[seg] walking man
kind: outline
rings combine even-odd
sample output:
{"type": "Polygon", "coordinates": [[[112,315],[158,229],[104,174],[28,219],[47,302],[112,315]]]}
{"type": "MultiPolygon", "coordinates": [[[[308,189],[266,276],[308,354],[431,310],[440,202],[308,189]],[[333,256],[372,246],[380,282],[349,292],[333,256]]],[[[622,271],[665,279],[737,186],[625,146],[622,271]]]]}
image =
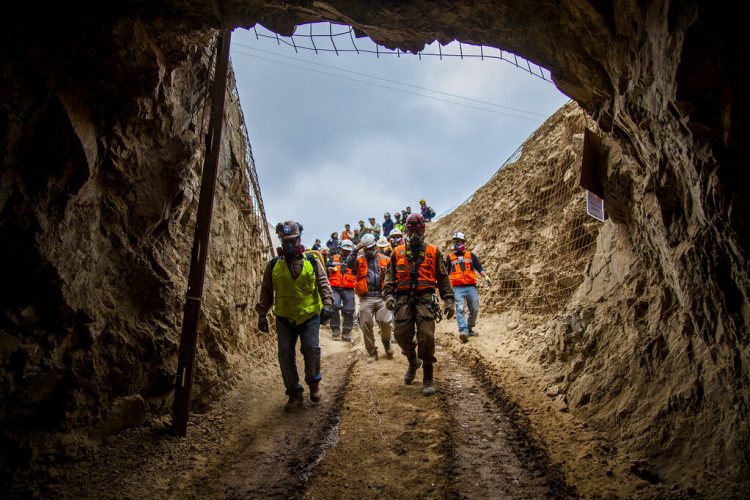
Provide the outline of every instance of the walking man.
{"type": "Polygon", "coordinates": [[[387,359],[392,359],[394,351],[391,345],[391,324],[393,316],[391,310],[386,308],[382,293],[385,274],[388,267],[389,258],[377,252],[376,237],[368,232],[362,239],[356,250],[363,250],[363,256],[359,257],[356,251],[351,254],[347,260],[347,267],[352,270],[356,269],[356,284],[355,289],[360,301],[359,310],[359,326],[363,333],[364,341],[368,356],[368,363],[378,360],[378,349],[375,343],[374,334],[375,321],[379,325],[381,339],[387,359]]]}
{"type": "Polygon", "coordinates": [[[446,267],[450,273],[450,281],[454,291],[456,306],[456,317],[459,333],[459,339],[464,343],[468,342],[468,338],[478,334],[473,329],[475,325],[479,309],[479,297],[477,287],[477,273],[481,276],[486,283],[490,284],[491,280],[484,270],[475,254],[466,250],[464,233],[457,231],[453,233],[453,251],[446,259],[446,267]],[[468,322],[466,316],[466,308],[468,308],[468,322]]]}
{"type": "Polygon", "coordinates": [[[384,221],[382,224],[382,235],[386,237],[388,237],[390,233],[394,226],[394,222],[391,220],[391,216],[389,212],[384,213],[384,221]]]}
{"type": "Polygon", "coordinates": [[[376,222],[376,218],[375,217],[371,217],[367,220],[369,220],[370,226],[368,227],[368,231],[378,238],[381,236],[381,226],[376,222]]]}
{"type": "Polygon", "coordinates": [[[406,219],[407,234],[409,238],[408,244],[399,245],[394,251],[387,271],[383,293],[388,309],[395,311],[395,338],[407,358],[409,365],[404,377],[405,384],[409,385],[413,382],[419,367],[423,366],[423,394],[429,396],[435,393],[433,378],[433,365],[436,361],[434,336],[435,326],[435,318],[440,312],[434,293],[437,288],[443,301],[443,312],[447,319],[451,319],[455,313],[454,295],[441,253],[435,245],[427,244],[424,239],[425,224],[422,215],[414,213],[406,219]],[[413,341],[416,332],[417,342],[413,341]]]}
{"type": "Polygon", "coordinates": [[[353,270],[345,267],[346,260],[354,249],[354,245],[350,240],[346,239],[340,243],[340,255],[336,254],[331,255],[327,262],[328,275],[333,295],[333,314],[330,321],[333,340],[351,341],[351,332],[353,327],[355,307],[355,295],[356,275],[353,270]],[[343,316],[343,326],[340,330],[341,323],[343,316]]]}
{"type": "MultiPolygon", "coordinates": [[[[397,229],[401,234],[405,231],[405,227],[402,221],[401,216],[401,212],[398,211],[394,212],[395,221],[393,227],[394,231],[395,230],[397,229]]],[[[388,236],[390,237],[390,233],[388,236]]]]}
{"type": "Polygon", "coordinates": [[[284,408],[288,413],[303,406],[303,389],[299,382],[296,360],[295,347],[299,337],[304,361],[305,381],[310,389],[310,399],[314,404],[321,401],[320,382],[321,378],[319,332],[320,324],[332,317],[332,293],[324,266],[312,253],[305,253],[301,241],[302,224],[292,221],[287,221],[276,225],[276,231],[282,243],[283,255],[272,259],[265,268],[258,303],[255,308],[258,314],[258,329],[263,332],[269,332],[269,324],[266,315],[272,306],[276,321],[279,362],[288,400],[284,408]]]}
{"type": "Polygon", "coordinates": [[[351,229],[349,224],[345,224],[345,228],[342,232],[340,236],[341,240],[342,241],[346,239],[352,240],[354,233],[351,229]]]}
{"type": "Polygon", "coordinates": [[[337,253],[339,249],[340,241],[338,237],[338,233],[337,232],[333,232],[330,238],[326,243],[327,248],[328,248],[330,253],[337,253]]]}

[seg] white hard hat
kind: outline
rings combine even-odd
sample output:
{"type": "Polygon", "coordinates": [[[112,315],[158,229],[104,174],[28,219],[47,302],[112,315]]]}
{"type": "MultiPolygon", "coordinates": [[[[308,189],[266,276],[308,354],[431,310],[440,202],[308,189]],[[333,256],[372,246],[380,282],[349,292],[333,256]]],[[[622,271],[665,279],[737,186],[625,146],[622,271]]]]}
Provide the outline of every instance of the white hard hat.
{"type": "Polygon", "coordinates": [[[363,235],[360,241],[368,248],[371,248],[376,245],[376,236],[370,233],[366,233],[368,234],[363,235]]]}
{"type": "Polygon", "coordinates": [[[344,250],[352,251],[354,249],[354,245],[352,241],[348,239],[344,239],[340,244],[340,248],[344,250]]]}
{"type": "Polygon", "coordinates": [[[455,231],[452,236],[453,239],[457,239],[463,241],[465,241],[465,237],[464,233],[459,231],[455,231]]]}
{"type": "Polygon", "coordinates": [[[377,242],[377,246],[383,248],[388,247],[390,244],[388,240],[385,236],[381,236],[378,240],[377,242]]]}
{"type": "Polygon", "coordinates": [[[396,236],[403,236],[403,235],[402,231],[397,228],[395,228],[391,230],[389,234],[389,237],[396,236]]]}

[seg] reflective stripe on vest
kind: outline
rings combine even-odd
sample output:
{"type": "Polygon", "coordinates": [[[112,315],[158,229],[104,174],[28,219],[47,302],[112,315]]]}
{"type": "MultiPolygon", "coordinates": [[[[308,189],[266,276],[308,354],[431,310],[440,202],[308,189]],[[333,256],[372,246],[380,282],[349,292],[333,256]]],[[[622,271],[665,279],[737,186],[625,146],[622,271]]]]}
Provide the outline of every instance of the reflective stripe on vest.
{"type": "Polygon", "coordinates": [[[452,287],[467,285],[477,285],[476,273],[472,266],[471,253],[467,251],[462,255],[458,256],[454,253],[450,254],[451,268],[450,279],[452,287]]]}
{"type": "Polygon", "coordinates": [[[275,295],[274,315],[288,319],[296,324],[300,324],[319,314],[322,309],[322,300],[317,289],[315,268],[311,262],[304,258],[301,272],[297,279],[293,279],[288,266],[283,258],[279,258],[273,268],[272,277],[275,295]]]}
{"type": "Polygon", "coordinates": [[[353,289],[356,286],[357,278],[353,270],[347,267],[346,267],[343,274],[342,279],[341,288],[353,289]]]}
{"type": "MultiPolygon", "coordinates": [[[[427,244],[425,249],[423,258],[417,273],[417,280],[415,290],[420,291],[428,289],[434,289],[437,284],[437,247],[431,244],[427,244]]],[[[407,249],[406,245],[400,245],[394,251],[394,256],[396,268],[395,278],[397,290],[402,292],[410,290],[411,284],[410,268],[407,253],[407,249]]]]}
{"type": "MultiPolygon", "coordinates": [[[[361,296],[366,295],[370,291],[374,291],[369,289],[367,281],[368,269],[369,271],[368,264],[366,257],[361,257],[357,259],[358,265],[356,280],[356,293],[361,296]]],[[[382,254],[378,254],[377,256],[379,267],[380,287],[380,291],[382,291],[384,284],[385,275],[390,259],[382,254]]]]}
{"type": "Polygon", "coordinates": [[[333,267],[328,267],[328,272],[329,282],[331,287],[341,287],[343,277],[341,270],[341,260],[339,255],[333,255],[331,259],[332,263],[337,265],[333,267]]]}

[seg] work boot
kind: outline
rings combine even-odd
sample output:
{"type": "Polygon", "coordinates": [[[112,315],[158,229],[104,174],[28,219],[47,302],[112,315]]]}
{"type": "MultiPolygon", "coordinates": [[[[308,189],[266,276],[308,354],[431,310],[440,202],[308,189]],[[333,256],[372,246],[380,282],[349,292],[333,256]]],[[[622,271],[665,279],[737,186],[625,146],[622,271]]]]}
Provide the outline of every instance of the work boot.
{"type": "Polygon", "coordinates": [[[385,350],[385,354],[387,359],[393,359],[394,353],[394,351],[391,345],[391,341],[383,341],[383,345],[385,350]]]}
{"type": "Polygon", "coordinates": [[[302,407],[303,403],[303,399],[301,395],[295,394],[290,394],[287,402],[284,407],[284,412],[293,412],[302,407]]]}
{"type": "Polygon", "coordinates": [[[314,403],[319,403],[322,397],[319,385],[319,382],[314,382],[309,385],[310,395],[310,400],[314,403]]]}
{"type": "Polygon", "coordinates": [[[342,336],[342,341],[346,342],[350,342],[352,341],[351,336],[352,335],[348,332],[344,332],[342,336]]]}
{"type": "Polygon", "coordinates": [[[433,365],[425,363],[423,367],[423,388],[422,393],[426,396],[430,396],[435,393],[435,389],[433,385],[433,365]]]}
{"type": "Polygon", "coordinates": [[[408,358],[409,362],[409,365],[406,372],[404,376],[404,383],[407,385],[411,385],[415,378],[417,370],[422,366],[422,361],[417,358],[416,353],[412,353],[414,354],[408,358]]]}
{"type": "Polygon", "coordinates": [[[469,337],[476,337],[478,336],[478,332],[474,330],[470,326],[468,334],[469,337]]]}
{"type": "Polygon", "coordinates": [[[336,341],[340,340],[340,333],[338,330],[334,330],[332,333],[332,338],[335,342],[336,341]]]}
{"type": "Polygon", "coordinates": [[[459,338],[462,343],[467,343],[468,341],[469,333],[464,331],[460,331],[459,334],[459,338]]]}
{"type": "Polygon", "coordinates": [[[367,362],[368,363],[370,363],[378,361],[378,355],[377,351],[374,352],[368,355],[367,362]]]}

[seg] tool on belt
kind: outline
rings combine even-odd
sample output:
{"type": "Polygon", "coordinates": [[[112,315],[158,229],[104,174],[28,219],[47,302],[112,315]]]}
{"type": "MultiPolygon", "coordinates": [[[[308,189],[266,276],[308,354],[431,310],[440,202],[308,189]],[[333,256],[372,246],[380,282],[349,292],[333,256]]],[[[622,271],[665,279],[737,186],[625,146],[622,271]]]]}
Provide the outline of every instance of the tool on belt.
{"type": "Polygon", "coordinates": [[[443,312],[438,302],[437,296],[433,293],[432,299],[428,307],[436,323],[439,323],[443,318],[443,312]]]}

